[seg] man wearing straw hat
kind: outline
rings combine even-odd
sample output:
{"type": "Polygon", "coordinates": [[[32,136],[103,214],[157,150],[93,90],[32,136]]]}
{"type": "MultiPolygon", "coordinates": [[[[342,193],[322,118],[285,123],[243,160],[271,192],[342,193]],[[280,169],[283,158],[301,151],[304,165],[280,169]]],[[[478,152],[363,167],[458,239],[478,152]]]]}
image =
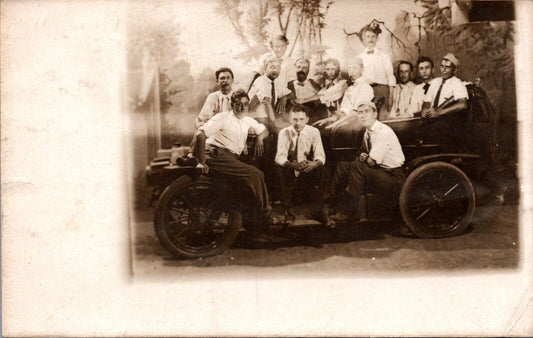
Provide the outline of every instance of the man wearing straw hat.
{"type": "Polygon", "coordinates": [[[431,81],[429,89],[424,98],[424,102],[422,108],[421,116],[427,118],[433,118],[442,115],[452,113],[463,110],[467,107],[468,92],[463,82],[454,75],[459,65],[459,60],[453,54],[449,53],[442,58],[440,66],[441,77],[437,77],[431,81]]]}

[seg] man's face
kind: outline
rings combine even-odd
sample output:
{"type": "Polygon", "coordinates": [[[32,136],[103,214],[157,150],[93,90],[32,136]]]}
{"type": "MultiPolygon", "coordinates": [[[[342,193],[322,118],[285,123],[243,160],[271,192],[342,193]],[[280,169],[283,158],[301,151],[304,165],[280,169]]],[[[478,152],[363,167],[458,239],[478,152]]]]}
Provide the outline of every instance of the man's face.
{"type": "Polygon", "coordinates": [[[301,82],[305,81],[308,75],[309,71],[309,66],[307,62],[302,60],[300,60],[295,63],[296,73],[297,78],[299,82],[301,82]]]}
{"type": "Polygon", "coordinates": [[[277,57],[281,57],[280,58],[284,56],[287,48],[287,44],[285,42],[278,40],[273,40],[272,43],[271,48],[272,46],[272,50],[277,57]]]}
{"type": "Polygon", "coordinates": [[[267,63],[265,70],[265,74],[268,78],[272,80],[276,79],[279,75],[281,66],[279,61],[272,61],[267,63]]]}
{"type": "Polygon", "coordinates": [[[301,112],[291,112],[291,121],[292,125],[297,132],[300,132],[305,126],[309,120],[309,119],[305,113],[306,112],[299,111],[301,112]]]}
{"type": "Polygon", "coordinates": [[[410,65],[406,64],[400,64],[398,68],[398,76],[401,84],[405,84],[409,82],[411,77],[411,69],[410,65]]]}
{"type": "Polygon", "coordinates": [[[221,89],[224,88],[231,88],[232,85],[234,80],[230,72],[220,72],[218,76],[217,83],[221,89]]]}
{"type": "Polygon", "coordinates": [[[440,69],[441,75],[444,79],[448,79],[452,77],[454,74],[456,68],[454,64],[451,61],[444,59],[441,62],[440,69]]]}
{"type": "Polygon", "coordinates": [[[357,114],[359,119],[361,123],[365,128],[369,128],[374,124],[377,119],[377,112],[371,107],[367,105],[362,105],[357,108],[357,114]]]}
{"type": "Polygon", "coordinates": [[[369,31],[368,30],[364,32],[363,37],[363,41],[365,45],[368,49],[373,50],[376,46],[377,38],[377,34],[373,33],[375,32],[369,31]]]}
{"type": "Polygon", "coordinates": [[[421,62],[418,66],[418,71],[420,76],[424,82],[426,82],[432,78],[433,74],[433,68],[430,62],[426,61],[425,62],[421,62]]]}
{"type": "Polygon", "coordinates": [[[364,69],[362,64],[358,62],[355,63],[350,65],[349,64],[348,70],[350,78],[353,81],[357,79],[362,76],[363,70],[364,69]]]}
{"type": "Polygon", "coordinates": [[[336,79],[338,76],[340,72],[336,65],[332,63],[327,63],[326,66],[325,71],[327,79],[332,80],[336,79]]]}
{"type": "Polygon", "coordinates": [[[249,101],[249,99],[245,97],[241,97],[239,101],[236,102],[233,106],[233,110],[236,115],[244,115],[248,113],[249,101]]]}

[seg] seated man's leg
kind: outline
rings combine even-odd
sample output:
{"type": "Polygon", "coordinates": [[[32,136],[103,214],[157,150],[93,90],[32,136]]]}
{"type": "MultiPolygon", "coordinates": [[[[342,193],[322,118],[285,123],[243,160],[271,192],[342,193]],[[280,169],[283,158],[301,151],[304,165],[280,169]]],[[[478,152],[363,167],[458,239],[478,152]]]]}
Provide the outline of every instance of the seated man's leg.
{"type": "Polygon", "coordinates": [[[288,208],[292,207],[292,201],[289,184],[295,179],[294,170],[288,168],[280,167],[276,167],[276,171],[277,171],[280,183],[280,199],[282,204],[284,208],[288,208]]]}
{"type": "Polygon", "coordinates": [[[263,172],[251,165],[245,163],[238,160],[236,156],[230,153],[229,151],[218,148],[214,155],[208,158],[207,163],[211,170],[222,173],[235,179],[250,189],[257,202],[257,203],[264,212],[270,211],[269,198],[263,172]]]}

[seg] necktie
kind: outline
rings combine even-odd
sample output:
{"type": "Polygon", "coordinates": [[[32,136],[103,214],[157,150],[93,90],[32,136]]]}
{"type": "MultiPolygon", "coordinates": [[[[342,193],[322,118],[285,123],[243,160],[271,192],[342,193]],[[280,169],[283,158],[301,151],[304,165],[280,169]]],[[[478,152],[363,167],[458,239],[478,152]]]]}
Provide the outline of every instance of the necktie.
{"type": "Polygon", "coordinates": [[[297,134],[297,136],[296,140],[294,144],[294,148],[291,155],[290,160],[292,162],[298,162],[298,150],[299,134],[297,134]]]}
{"type": "Polygon", "coordinates": [[[397,103],[396,116],[399,117],[400,115],[400,104],[402,97],[403,86],[400,83],[399,86],[399,90],[397,96],[397,103]]]}
{"type": "Polygon", "coordinates": [[[371,149],[371,143],[370,130],[367,130],[365,134],[365,144],[367,152],[368,153],[370,153],[371,149]]]}
{"type": "Polygon", "coordinates": [[[222,112],[228,111],[230,110],[229,103],[229,98],[227,96],[223,96],[221,97],[220,110],[222,112]]]}
{"type": "Polygon", "coordinates": [[[304,85],[304,83],[297,82],[297,86],[298,85],[303,87],[304,85]]]}
{"type": "Polygon", "coordinates": [[[429,83],[426,83],[423,87],[424,91],[424,95],[428,93],[427,92],[430,86],[429,83]]]}
{"type": "Polygon", "coordinates": [[[276,100],[275,91],[274,81],[271,81],[271,104],[273,109],[275,109],[275,104],[276,100]]]}
{"type": "Polygon", "coordinates": [[[367,50],[367,54],[374,54],[374,50],[369,50],[368,52],[367,50]]]}
{"type": "Polygon", "coordinates": [[[437,92],[434,102],[433,107],[436,108],[438,107],[438,104],[442,88],[446,80],[443,79],[443,80],[437,92]]]}

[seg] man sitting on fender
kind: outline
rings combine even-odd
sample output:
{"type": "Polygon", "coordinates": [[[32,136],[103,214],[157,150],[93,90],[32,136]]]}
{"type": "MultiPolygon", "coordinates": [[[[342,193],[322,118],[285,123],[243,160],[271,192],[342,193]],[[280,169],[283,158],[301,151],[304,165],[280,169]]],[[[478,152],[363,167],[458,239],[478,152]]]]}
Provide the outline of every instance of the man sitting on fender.
{"type": "Polygon", "coordinates": [[[348,215],[339,213],[333,217],[333,221],[344,222],[348,221],[357,222],[360,217],[358,210],[359,201],[366,187],[388,198],[397,199],[405,178],[405,172],[403,166],[405,159],[400,143],[395,133],[389,126],[377,121],[378,114],[374,103],[370,101],[360,102],[357,108],[357,114],[361,123],[366,129],[361,147],[361,152],[358,158],[351,162],[343,161],[338,163],[334,179],[334,189],[336,196],[345,189],[350,197],[348,204],[352,209],[348,215]]]}

